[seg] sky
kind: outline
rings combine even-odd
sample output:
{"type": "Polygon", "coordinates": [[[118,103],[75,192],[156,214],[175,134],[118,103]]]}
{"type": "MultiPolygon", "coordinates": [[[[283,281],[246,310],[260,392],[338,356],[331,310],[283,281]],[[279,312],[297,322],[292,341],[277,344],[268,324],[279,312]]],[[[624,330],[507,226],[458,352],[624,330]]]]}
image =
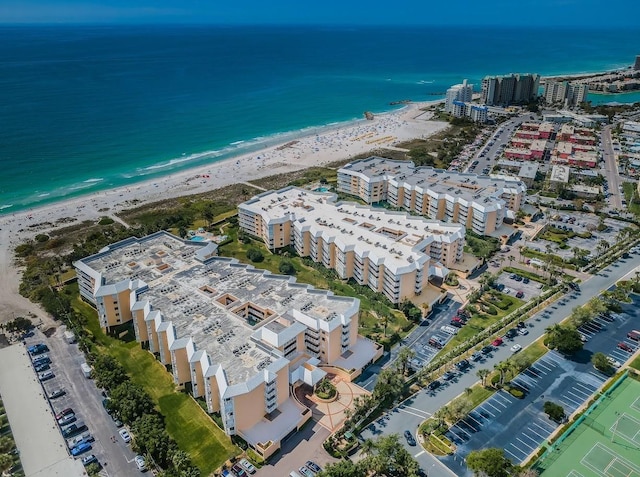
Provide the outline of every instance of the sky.
{"type": "Polygon", "coordinates": [[[0,23],[187,23],[236,24],[407,25],[472,25],[600,27],[640,27],[640,0],[530,0],[446,0],[252,0],[0,0],[0,23]]]}

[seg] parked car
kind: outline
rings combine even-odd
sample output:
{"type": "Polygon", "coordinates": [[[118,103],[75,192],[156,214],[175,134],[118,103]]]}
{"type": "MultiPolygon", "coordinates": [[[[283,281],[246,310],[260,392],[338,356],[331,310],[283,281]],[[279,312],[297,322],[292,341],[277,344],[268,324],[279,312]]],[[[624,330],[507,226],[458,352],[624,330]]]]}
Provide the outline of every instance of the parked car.
{"type": "Polygon", "coordinates": [[[515,294],[516,298],[522,299],[524,296],[524,292],[520,290],[515,294]]]}
{"type": "Polygon", "coordinates": [[[487,355],[493,352],[494,350],[495,349],[491,346],[484,346],[481,351],[483,355],[487,355]]]}
{"type": "Polygon", "coordinates": [[[404,432],[404,436],[409,446],[416,446],[416,442],[412,434],[409,430],[405,430],[404,432]]]}
{"type": "Polygon", "coordinates": [[[526,328],[526,323],[523,321],[519,321],[517,324],[517,328],[526,328]]]}
{"type": "Polygon", "coordinates": [[[92,445],[91,444],[87,442],[83,442],[71,449],[71,455],[73,456],[77,456],[91,449],[92,445]]]}
{"type": "Polygon", "coordinates": [[[307,461],[305,465],[313,471],[313,472],[318,473],[322,471],[322,468],[314,462],[312,461],[307,461]]]}
{"type": "Polygon", "coordinates": [[[523,336],[528,334],[529,333],[527,329],[525,328],[518,328],[518,334],[523,336]]]}
{"type": "Polygon", "coordinates": [[[607,361],[615,368],[619,368],[621,367],[621,363],[609,356],[607,356],[607,361]]]}
{"type": "Polygon", "coordinates": [[[633,352],[633,349],[627,344],[623,342],[619,342],[617,346],[618,348],[630,353],[633,352]]]}
{"type": "Polygon", "coordinates": [[[77,420],[75,414],[69,414],[64,416],[57,420],[58,425],[63,426],[67,425],[77,420]]]}
{"type": "Polygon", "coordinates": [[[640,341],[640,331],[634,330],[631,331],[627,333],[627,335],[628,338],[635,341],[640,341]]]}
{"type": "Polygon", "coordinates": [[[50,364],[51,360],[48,354],[40,354],[42,355],[37,355],[32,359],[32,363],[35,365],[46,363],[50,364]]]}
{"type": "Polygon", "coordinates": [[[528,284],[530,281],[530,279],[526,277],[523,278],[523,283],[526,284],[528,284]]]}
{"type": "Polygon", "coordinates": [[[442,377],[445,381],[449,381],[455,378],[456,374],[454,372],[448,371],[444,373],[442,377]]]}
{"type": "Polygon", "coordinates": [[[48,370],[48,371],[43,372],[38,375],[40,381],[45,381],[53,378],[54,377],[55,377],[54,373],[52,371],[48,370]]]}
{"type": "Polygon", "coordinates": [[[303,476],[308,477],[314,477],[315,474],[309,469],[305,466],[301,466],[299,469],[299,471],[303,476]]]}
{"type": "Polygon", "coordinates": [[[427,386],[429,390],[433,391],[434,390],[441,386],[441,384],[438,380],[434,380],[427,386]]]}
{"type": "Polygon", "coordinates": [[[91,434],[90,432],[83,432],[83,433],[73,438],[68,441],[68,448],[72,448],[84,442],[93,442],[95,439],[91,434]]]}
{"type": "Polygon", "coordinates": [[[247,477],[247,474],[245,470],[238,464],[234,464],[231,469],[232,473],[237,477],[247,477]]]}
{"type": "Polygon", "coordinates": [[[58,420],[64,417],[64,416],[74,414],[74,413],[73,409],[69,407],[70,408],[66,408],[56,414],[56,420],[58,420]]]}
{"type": "Polygon", "coordinates": [[[501,345],[503,344],[503,340],[499,337],[495,339],[494,340],[491,344],[496,347],[501,345]]]}
{"type": "MultiPolygon", "coordinates": [[[[250,463],[247,459],[243,458],[239,462],[242,467],[251,474],[255,474],[257,470],[254,465],[250,463]]],[[[309,467],[308,463],[307,462],[307,467],[309,467]]]]}
{"type": "Polygon", "coordinates": [[[457,368],[460,371],[462,371],[470,367],[470,364],[468,360],[464,359],[455,364],[457,368]]]}
{"type": "Polygon", "coordinates": [[[461,321],[457,321],[451,320],[450,323],[451,326],[458,328],[462,328],[464,325],[461,321]]]}
{"type": "Polygon", "coordinates": [[[28,347],[28,350],[29,354],[33,356],[44,353],[49,351],[49,348],[43,343],[39,343],[35,345],[33,345],[28,347]]]}
{"type": "Polygon", "coordinates": [[[511,352],[516,353],[522,350],[522,346],[516,343],[510,348],[511,352]]]}
{"type": "Polygon", "coordinates": [[[64,438],[70,438],[88,429],[86,425],[85,425],[83,421],[77,421],[62,428],[61,431],[64,438]]]}
{"type": "Polygon", "coordinates": [[[509,339],[513,338],[518,335],[516,329],[512,329],[514,328],[507,330],[505,334],[505,337],[509,339]]]}
{"type": "Polygon", "coordinates": [[[93,463],[97,463],[98,461],[95,455],[91,454],[82,458],[82,463],[85,467],[93,463]]]}
{"type": "Polygon", "coordinates": [[[120,436],[125,443],[128,443],[132,441],[131,436],[127,430],[125,429],[120,429],[118,432],[120,436]]]}
{"type": "Polygon", "coordinates": [[[139,471],[143,472],[147,470],[145,459],[142,455],[136,455],[134,458],[134,462],[139,471]]]}
{"type": "Polygon", "coordinates": [[[42,372],[50,369],[50,365],[47,363],[43,363],[36,365],[35,368],[34,368],[37,373],[41,373],[42,372]]]}
{"type": "Polygon", "coordinates": [[[471,360],[475,362],[480,361],[483,357],[481,352],[476,352],[471,355],[471,360]]]}
{"type": "Polygon", "coordinates": [[[49,391],[48,398],[51,399],[55,399],[62,396],[67,393],[66,392],[65,389],[61,388],[59,389],[54,390],[50,392],[49,391]]]}

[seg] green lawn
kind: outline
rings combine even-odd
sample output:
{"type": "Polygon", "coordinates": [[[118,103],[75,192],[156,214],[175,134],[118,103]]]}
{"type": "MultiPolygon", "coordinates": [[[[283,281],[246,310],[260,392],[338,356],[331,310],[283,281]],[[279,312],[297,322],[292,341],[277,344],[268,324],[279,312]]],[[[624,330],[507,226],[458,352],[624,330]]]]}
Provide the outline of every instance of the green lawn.
{"type": "Polygon", "coordinates": [[[131,377],[132,381],[142,386],[150,395],[165,418],[168,433],[177,443],[180,448],[189,454],[194,464],[202,470],[202,475],[209,475],[231,457],[240,453],[239,449],[233,445],[228,437],[189,395],[176,391],[172,378],[163,365],[155,359],[152,354],[144,350],[134,341],[127,343],[106,336],[100,329],[95,310],[78,299],[74,304],[74,308],[82,313],[88,320],[88,328],[96,339],[96,343],[102,347],[104,351],[115,357],[131,377]]]}
{"type": "MultiPolygon", "coordinates": [[[[503,271],[509,273],[516,274],[523,277],[529,278],[529,279],[546,285],[547,281],[544,277],[533,272],[516,267],[504,267],[503,271]]],[[[544,286],[543,290],[547,288],[544,286]]]]}
{"type": "Polygon", "coordinates": [[[639,356],[633,360],[630,364],[630,368],[631,367],[639,371],[640,371],[640,356],[639,356]]]}
{"type": "MultiPolygon", "coordinates": [[[[487,328],[524,304],[524,301],[496,291],[492,292],[502,300],[509,300],[511,303],[506,310],[499,309],[492,301],[484,300],[487,303],[491,303],[497,311],[497,315],[492,315],[488,313],[478,312],[473,313],[465,326],[461,328],[457,334],[448,342],[438,354],[440,356],[445,354],[464,342],[481,331],[487,328]]],[[[488,293],[483,296],[487,297],[488,293]]]]}
{"type": "Polygon", "coordinates": [[[640,204],[635,202],[634,197],[637,201],[638,197],[636,186],[636,183],[623,182],[623,190],[628,210],[636,215],[640,215],[640,204]]]}

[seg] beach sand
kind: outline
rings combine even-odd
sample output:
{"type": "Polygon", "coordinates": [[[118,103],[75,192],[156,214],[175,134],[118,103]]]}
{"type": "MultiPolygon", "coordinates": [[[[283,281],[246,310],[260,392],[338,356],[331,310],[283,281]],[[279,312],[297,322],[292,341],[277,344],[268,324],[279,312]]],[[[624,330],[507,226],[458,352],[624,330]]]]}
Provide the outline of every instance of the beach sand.
{"type": "Polygon", "coordinates": [[[107,215],[120,222],[115,215],[120,211],[156,201],[205,192],[236,183],[241,183],[277,174],[285,173],[346,159],[362,153],[416,138],[425,138],[446,128],[448,123],[429,120],[430,115],[419,109],[441,101],[409,104],[400,110],[375,116],[374,120],[355,122],[273,146],[266,149],[176,173],[172,175],[132,185],[58,202],[19,213],[0,215],[0,322],[6,322],[17,316],[23,316],[30,312],[50,322],[41,309],[18,293],[21,271],[15,264],[13,251],[17,245],[33,238],[37,233],[45,233],[53,228],[62,228],[69,224],[32,226],[36,224],[49,223],[54,224],[62,219],[73,218],[78,221],[95,220],[107,215]]]}

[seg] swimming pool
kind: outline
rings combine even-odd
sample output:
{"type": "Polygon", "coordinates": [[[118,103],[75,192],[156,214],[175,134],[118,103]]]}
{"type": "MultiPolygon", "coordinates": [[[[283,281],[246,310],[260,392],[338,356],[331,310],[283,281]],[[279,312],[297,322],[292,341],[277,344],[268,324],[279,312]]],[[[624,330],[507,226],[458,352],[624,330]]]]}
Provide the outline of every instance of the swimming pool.
{"type": "Polygon", "coordinates": [[[204,237],[199,236],[195,236],[191,238],[190,241],[201,242],[205,240],[204,237]]]}
{"type": "Polygon", "coordinates": [[[314,190],[314,191],[321,192],[328,192],[330,189],[327,187],[319,187],[315,189],[314,190]]]}

